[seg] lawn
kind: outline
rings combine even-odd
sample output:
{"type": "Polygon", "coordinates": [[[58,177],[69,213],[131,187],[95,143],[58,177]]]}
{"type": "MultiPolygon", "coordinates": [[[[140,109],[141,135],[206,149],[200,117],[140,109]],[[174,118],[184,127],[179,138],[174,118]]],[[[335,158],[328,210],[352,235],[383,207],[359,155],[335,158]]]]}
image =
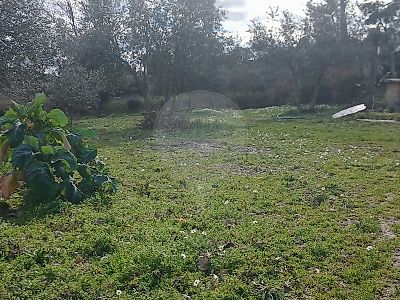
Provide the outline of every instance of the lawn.
{"type": "Polygon", "coordinates": [[[91,199],[80,205],[49,203],[41,205],[16,197],[8,202],[15,210],[6,208],[4,202],[0,222],[0,299],[313,299],[400,299],[400,125],[364,123],[351,118],[337,121],[322,117],[299,120],[280,120],[275,117],[288,108],[272,108],[219,114],[208,112],[197,115],[196,127],[175,136],[158,134],[154,137],[151,130],[139,129],[140,116],[130,115],[81,120],[76,126],[97,130],[101,157],[119,181],[119,192],[108,199],[91,199]]]}

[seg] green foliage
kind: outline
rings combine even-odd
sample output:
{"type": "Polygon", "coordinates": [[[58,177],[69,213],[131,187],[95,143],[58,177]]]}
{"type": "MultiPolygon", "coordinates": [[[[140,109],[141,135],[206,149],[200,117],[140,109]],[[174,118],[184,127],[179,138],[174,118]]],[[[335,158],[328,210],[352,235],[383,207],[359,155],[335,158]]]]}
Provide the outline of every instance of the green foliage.
{"type": "MultiPolygon", "coordinates": [[[[183,147],[158,148],[148,135],[149,131],[140,129],[141,114],[79,120],[79,128],[94,128],[99,134],[99,145],[115,175],[123,181],[123,188],[110,206],[101,196],[77,206],[55,201],[34,209],[22,205],[20,214],[0,201],[0,299],[99,299],[104,298],[119,299],[244,299],[249,300],[276,299],[379,299],[387,292],[387,299],[399,299],[395,288],[400,269],[396,267],[399,238],[390,238],[391,232],[400,235],[400,224],[394,224],[400,215],[399,197],[400,147],[399,128],[390,124],[367,124],[350,120],[325,121],[316,119],[282,121],[275,118],[279,114],[286,116],[289,108],[269,108],[261,110],[248,110],[241,112],[248,122],[240,126],[228,126],[238,118],[222,118],[226,129],[212,133],[200,131],[193,134],[203,146],[209,145],[208,152],[197,143],[186,144],[188,136],[175,144],[183,147]],[[200,257],[206,257],[211,265],[211,275],[201,270],[200,257]],[[326,199],[318,208],[310,204],[318,194],[326,199]],[[47,217],[51,208],[62,212],[47,217]]],[[[203,113],[197,116],[207,123],[210,115],[203,113]]]]}
{"type": "MultiPolygon", "coordinates": [[[[97,192],[104,193],[116,193],[116,180],[109,176],[107,168],[97,157],[97,150],[88,147],[85,136],[94,137],[93,132],[89,131],[84,134],[67,130],[68,118],[61,109],[54,109],[47,113],[43,108],[46,98],[45,94],[37,94],[34,100],[26,105],[14,104],[0,119],[1,132],[0,139],[2,148],[0,160],[4,164],[11,163],[11,174],[24,182],[31,193],[43,199],[60,198],[73,203],[77,203],[97,192]]],[[[3,196],[14,192],[17,186],[2,185],[0,189],[3,196]],[[6,192],[11,189],[11,193],[6,192]]]]}

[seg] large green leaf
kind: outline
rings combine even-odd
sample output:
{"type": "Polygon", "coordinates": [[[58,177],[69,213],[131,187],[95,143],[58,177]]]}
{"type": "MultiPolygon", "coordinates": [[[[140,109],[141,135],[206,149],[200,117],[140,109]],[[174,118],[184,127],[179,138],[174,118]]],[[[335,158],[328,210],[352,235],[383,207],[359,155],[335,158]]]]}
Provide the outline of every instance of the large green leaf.
{"type": "Polygon", "coordinates": [[[63,160],[59,160],[53,165],[57,176],[63,179],[65,179],[69,177],[73,174],[73,172],[70,165],[67,161],[62,159],[63,160]]]}
{"type": "Polygon", "coordinates": [[[89,166],[86,164],[79,164],[78,162],[78,166],[77,169],[78,173],[83,177],[81,178],[86,178],[90,177],[90,173],[89,166]]]}
{"type": "Polygon", "coordinates": [[[30,146],[36,151],[40,150],[39,149],[39,139],[37,137],[28,135],[24,137],[24,144],[26,144],[30,146]]]}
{"type": "Polygon", "coordinates": [[[26,130],[26,125],[21,123],[19,119],[18,119],[14,121],[12,128],[8,131],[7,135],[8,135],[10,147],[14,148],[21,144],[23,142],[26,130]]]}
{"type": "Polygon", "coordinates": [[[84,149],[81,154],[78,158],[79,161],[85,164],[88,163],[92,162],[96,158],[98,154],[96,149],[84,149]]]}
{"type": "Polygon", "coordinates": [[[64,112],[62,110],[58,109],[52,109],[48,114],[48,116],[52,122],[54,126],[56,126],[65,127],[68,123],[68,119],[64,112]]]}
{"type": "Polygon", "coordinates": [[[18,115],[14,108],[10,107],[6,112],[4,116],[8,118],[8,119],[13,121],[14,120],[18,117],[18,115]]]}
{"type": "Polygon", "coordinates": [[[107,175],[98,174],[93,176],[93,179],[96,185],[100,188],[109,192],[116,193],[117,189],[117,187],[116,180],[113,178],[107,175]]]}
{"type": "Polygon", "coordinates": [[[0,118],[0,127],[4,126],[6,124],[10,123],[10,119],[6,116],[5,115],[1,117],[0,118]]]}
{"type": "Polygon", "coordinates": [[[68,163],[69,167],[69,169],[67,169],[67,172],[72,172],[76,170],[77,168],[77,158],[69,151],[61,147],[56,147],[56,149],[55,153],[52,158],[51,161],[52,164],[56,164],[62,161],[66,161],[68,163]]]}
{"type": "Polygon", "coordinates": [[[91,177],[90,178],[86,178],[79,182],[78,187],[85,195],[91,195],[96,189],[96,185],[91,177]]]}
{"type": "Polygon", "coordinates": [[[35,108],[42,108],[45,103],[47,99],[47,96],[43,93],[37,93],[35,96],[35,97],[32,102],[32,107],[35,108]]]}
{"type": "Polygon", "coordinates": [[[12,164],[14,168],[18,168],[23,169],[27,167],[32,161],[34,157],[34,152],[32,147],[28,145],[25,144],[21,144],[13,150],[12,157],[12,164]]]}
{"type": "Polygon", "coordinates": [[[50,198],[55,196],[57,193],[59,188],[59,184],[55,180],[52,175],[49,164],[42,162],[37,161],[32,163],[25,171],[24,176],[27,186],[34,192],[41,195],[46,196],[50,198]]]}
{"type": "Polygon", "coordinates": [[[70,133],[68,133],[66,137],[70,144],[72,148],[73,153],[78,156],[79,156],[83,148],[81,136],[76,134],[70,133]]]}
{"type": "Polygon", "coordinates": [[[81,133],[82,137],[89,139],[93,139],[93,140],[98,138],[97,132],[93,129],[85,129],[87,130],[82,130],[81,133]]]}
{"type": "Polygon", "coordinates": [[[54,147],[46,145],[47,146],[42,146],[41,149],[42,154],[47,155],[53,155],[55,153],[54,148],[54,147]]]}
{"type": "Polygon", "coordinates": [[[73,203],[77,203],[83,199],[84,198],[84,194],[80,191],[78,187],[75,183],[72,177],[70,177],[64,181],[63,184],[65,187],[65,196],[66,200],[71,202],[73,203]]]}
{"type": "Polygon", "coordinates": [[[20,104],[14,101],[12,101],[13,107],[16,113],[18,118],[24,118],[28,116],[28,107],[25,105],[20,104]]]}

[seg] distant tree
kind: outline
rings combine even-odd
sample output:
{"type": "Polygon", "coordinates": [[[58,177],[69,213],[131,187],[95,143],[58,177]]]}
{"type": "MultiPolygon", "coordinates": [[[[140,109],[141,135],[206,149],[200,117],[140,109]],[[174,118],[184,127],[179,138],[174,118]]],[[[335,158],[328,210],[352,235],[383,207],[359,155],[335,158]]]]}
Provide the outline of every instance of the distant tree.
{"type": "Polygon", "coordinates": [[[34,0],[8,0],[6,1],[0,1],[0,93],[22,97],[29,99],[28,95],[32,95],[37,91],[41,89],[41,82],[45,81],[46,76],[53,65],[53,50],[51,46],[51,19],[44,9],[42,1],[34,0]]]}
{"type": "Polygon", "coordinates": [[[150,82],[156,87],[155,92],[168,97],[175,94],[200,88],[212,87],[212,78],[216,72],[215,66],[223,50],[221,34],[222,28],[222,12],[215,5],[215,0],[175,0],[145,1],[129,0],[129,19],[127,23],[129,27],[127,39],[131,48],[132,63],[137,69],[143,80],[145,97],[148,93],[150,82]]]}

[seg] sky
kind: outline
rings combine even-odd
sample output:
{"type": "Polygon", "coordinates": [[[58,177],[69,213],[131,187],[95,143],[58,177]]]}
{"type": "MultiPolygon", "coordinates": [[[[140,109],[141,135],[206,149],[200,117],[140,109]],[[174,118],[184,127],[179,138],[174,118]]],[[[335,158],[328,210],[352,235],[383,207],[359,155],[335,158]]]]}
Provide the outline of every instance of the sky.
{"type": "Polygon", "coordinates": [[[247,32],[250,21],[256,18],[264,18],[270,7],[278,7],[281,9],[287,9],[297,15],[304,15],[304,10],[307,0],[217,0],[217,5],[225,10],[228,18],[224,23],[225,29],[235,35],[238,34],[244,41],[248,40],[249,36],[247,32]]]}

